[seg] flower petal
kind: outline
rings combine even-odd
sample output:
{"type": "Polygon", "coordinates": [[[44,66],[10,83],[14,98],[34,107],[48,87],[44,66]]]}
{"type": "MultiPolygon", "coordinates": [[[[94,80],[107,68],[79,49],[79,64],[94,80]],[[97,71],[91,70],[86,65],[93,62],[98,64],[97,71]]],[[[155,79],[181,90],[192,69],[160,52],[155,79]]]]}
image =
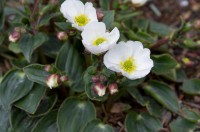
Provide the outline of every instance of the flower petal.
{"type": "Polygon", "coordinates": [[[108,35],[107,38],[109,39],[109,43],[116,43],[118,40],[120,36],[120,34],[118,28],[115,27],[108,35]]]}
{"type": "Polygon", "coordinates": [[[151,68],[143,70],[140,71],[136,71],[132,74],[127,74],[129,73],[122,72],[122,76],[123,75],[132,80],[134,79],[138,79],[144,77],[148,74],[150,73],[151,68]]]}
{"type": "Polygon", "coordinates": [[[85,13],[88,17],[90,20],[91,21],[98,21],[96,13],[96,9],[94,8],[92,3],[91,2],[87,2],[85,5],[85,13]]]}

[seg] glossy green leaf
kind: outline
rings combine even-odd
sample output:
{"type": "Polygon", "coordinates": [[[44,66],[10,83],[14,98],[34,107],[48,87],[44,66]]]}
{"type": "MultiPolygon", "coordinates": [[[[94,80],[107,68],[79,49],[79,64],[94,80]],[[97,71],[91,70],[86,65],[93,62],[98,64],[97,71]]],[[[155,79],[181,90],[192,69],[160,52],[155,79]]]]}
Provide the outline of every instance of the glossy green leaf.
{"type": "Polygon", "coordinates": [[[5,111],[0,104],[0,130],[3,132],[7,132],[9,128],[10,124],[9,125],[9,120],[10,112],[9,111],[5,111]]]}
{"type": "Polygon", "coordinates": [[[39,25],[37,26],[39,27],[43,26],[48,25],[51,19],[60,15],[60,12],[55,12],[57,13],[46,14],[45,17],[44,15],[40,21],[39,25]]]}
{"type": "Polygon", "coordinates": [[[115,11],[104,11],[104,16],[102,22],[104,22],[106,26],[107,29],[110,29],[112,26],[114,21],[115,11]]]}
{"type": "Polygon", "coordinates": [[[56,124],[57,114],[57,110],[53,110],[55,111],[52,111],[40,119],[35,126],[32,131],[33,132],[58,132],[56,124]]]}
{"type": "Polygon", "coordinates": [[[189,121],[183,118],[179,117],[179,118],[173,121],[170,125],[171,131],[174,132],[193,132],[196,126],[196,123],[189,121]]]}
{"type": "Polygon", "coordinates": [[[22,37],[19,42],[19,46],[22,52],[27,60],[28,61],[30,62],[31,60],[32,52],[33,54],[34,50],[41,46],[44,42],[48,40],[48,36],[47,38],[46,34],[42,33],[38,33],[34,36],[30,35],[31,34],[26,34],[23,36],[22,37]]]}
{"type": "Polygon", "coordinates": [[[150,98],[147,98],[148,101],[147,102],[146,107],[150,114],[156,117],[161,117],[163,113],[164,110],[162,106],[154,100],[150,98]]]}
{"type": "Polygon", "coordinates": [[[133,87],[138,85],[142,83],[143,83],[145,78],[138,79],[134,80],[131,80],[125,77],[122,79],[121,78],[120,85],[121,86],[126,88],[127,87],[132,87],[133,89],[133,87]]]}
{"type": "Polygon", "coordinates": [[[99,96],[94,92],[93,87],[95,85],[92,81],[92,76],[95,76],[92,74],[95,74],[96,68],[97,67],[91,66],[87,68],[87,71],[86,69],[83,79],[84,77],[85,87],[85,91],[88,97],[92,100],[100,101],[104,101],[108,98],[108,94],[105,94],[105,95],[101,97],[102,96],[99,96]]]}
{"type": "Polygon", "coordinates": [[[110,0],[99,0],[99,2],[101,9],[105,10],[109,10],[110,4],[110,0]]]}
{"type": "Polygon", "coordinates": [[[35,84],[34,86],[28,95],[27,95],[15,103],[15,106],[31,114],[33,114],[36,112],[38,105],[39,107],[40,101],[41,101],[47,87],[44,86],[39,84],[35,84]]]}
{"type": "Polygon", "coordinates": [[[169,26],[159,23],[152,21],[150,21],[150,27],[149,27],[151,32],[158,34],[157,35],[162,37],[165,36],[169,35],[172,31],[172,30],[169,26]]]}
{"type": "Polygon", "coordinates": [[[168,109],[176,113],[178,112],[179,108],[178,100],[177,96],[173,90],[171,90],[169,86],[165,84],[158,81],[156,81],[152,80],[154,81],[149,81],[147,85],[145,86],[144,90],[149,94],[161,104],[168,109]]]}
{"type": "Polygon", "coordinates": [[[200,79],[192,79],[184,81],[182,88],[181,88],[185,93],[195,95],[200,95],[200,79]]]}
{"type": "Polygon", "coordinates": [[[131,111],[131,112],[127,114],[125,121],[125,127],[127,131],[128,132],[155,132],[159,131],[162,127],[161,121],[158,119],[152,116],[147,113],[140,113],[140,114],[133,111],[131,111]]]}
{"type": "Polygon", "coordinates": [[[182,69],[174,69],[170,70],[166,73],[162,74],[162,76],[171,81],[178,82],[182,82],[187,79],[187,76],[184,70],[182,69]]]}
{"type": "Polygon", "coordinates": [[[151,58],[153,59],[154,65],[153,69],[152,70],[154,73],[159,75],[160,74],[166,73],[170,71],[168,70],[170,70],[176,67],[177,66],[177,62],[173,57],[168,54],[162,54],[160,55],[152,55],[151,58]]]}
{"type": "Polygon", "coordinates": [[[19,48],[19,44],[15,43],[10,43],[8,49],[16,54],[21,53],[21,49],[19,48]]]}
{"type": "Polygon", "coordinates": [[[88,122],[96,118],[96,113],[94,105],[90,102],[88,101],[80,100],[77,98],[69,98],[64,101],[59,110],[58,115],[57,122],[59,131],[62,132],[80,132],[88,122]]]}
{"type": "Polygon", "coordinates": [[[56,65],[60,70],[65,71],[67,77],[68,75],[69,79],[70,83],[71,81],[71,88],[75,91],[80,92],[84,90],[83,74],[84,70],[84,63],[83,63],[81,58],[79,54],[73,45],[68,43],[65,43],[61,49],[57,57],[56,61],[56,65]]]}
{"type": "Polygon", "coordinates": [[[35,125],[39,118],[31,118],[23,111],[19,109],[13,107],[11,113],[11,120],[10,118],[11,126],[11,132],[30,132],[35,125]]]}
{"type": "Polygon", "coordinates": [[[200,114],[198,113],[196,112],[198,111],[195,111],[189,108],[184,107],[183,109],[182,107],[182,113],[181,113],[184,118],[188,120],[193,122],[197,122],[197,124],[200,120],[200,114]]]}
{"type": "Polygon", "coordinates": [[[44,70],[45,68],[45,66],[44,65],[36,64],[31,64],[33,65],[29,65],[27,66],[23,69],[28,78],[28,79],[32,81],[43,85],[46,86],[46,78],[51,74],[44,70]]]}
{"type": "Polygon", "coordinates": [[[29,81],[28,79],[22,71],[16,70],[12,70],[6,74],[2,81],[0,85],[0,97],[1,103],[3,107],[3,108],[7,110],[11,108],[12,103],[13,103],[25,96],[31,90],[33,86],[33,82],[29,81]]]}
{"type": "Polygon", "coordinates": [[[64,31],[68,30],[72,28],[71,23],[67,22],[55,22],[55,25],[60,29],[64,31]]]}
{"type": "Polygon", "coordinates": [[[85,126],[85,129],[84,127],[83,132],[114,132],[113,128],[109,125],[105,124],[103,124],[99,119],[95,119],[91,121],[85,126]]]}
{"type": "Polygon", "coordinates": [[[43,98],[40,103],[38,107],[37,108],[36,112],[33,114],[29,114],[30,117],[37,117],[42,116],[47,114],[52,110],[56,103],[58,98],[57,99],[57,95],[54,94],[50,96],[43,96],[43,98]]]}

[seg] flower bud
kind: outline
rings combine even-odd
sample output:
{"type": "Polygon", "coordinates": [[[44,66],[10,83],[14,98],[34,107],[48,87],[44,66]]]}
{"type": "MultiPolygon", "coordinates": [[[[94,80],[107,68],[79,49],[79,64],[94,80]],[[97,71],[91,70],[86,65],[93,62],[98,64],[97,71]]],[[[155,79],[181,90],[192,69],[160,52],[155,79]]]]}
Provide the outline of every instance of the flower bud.
{"type": "Polygon", "coordinates": [[[58,87],[60,83],[60,79],[59,75],[55,74],[52,74],[48,76],[46,80],[46,83],[47,85],[50,89],[58,87]]]}
{"type": "Polygon", "coordinates": [[[136,7],[139,7],[144,5],[147,1],[148,0],[132,0],[132,4],[136,7]]]}
{"type": "Polygon", "coordinates": [[[66,32],[58,32],[57,34],[57,38],[60,40],[67,40],[68,36],[66,32]]]}
{"type": "Polygon", "coordinates": [[[100,77],[99,77],[101,82],[105,82],[107,80],[105,76],[104,75],[100,75],[100,77]]]}
{"type": "Polygon", "coordinates": [[[93,89],[95,93],[99,96],[101,96],[101,97],[105,95],[106,89],[106,88],[102,83],[98,83],[94,85],[93,89]]]}
{"type": "Polygon", "coordinates": [[[99,81],[99,77],[97,76],[92,76],[92,78],[91,79],[93,83],[97,83],[99,81]]]}
{"type": "Polygon", "coordinates": [[[15,42],[20,39],[21,35],[20,32],[15,31],[13,32],[9,35],[9,41],[14,42],[15,42]]]}
{"type": "Polygon", "coordinates": [[[111,95],[112,95],[118,92],[118,90],[119,92],[118,87],[116,83],[111,83],[113,84],[110,84],[108,88],[109,88],[109,91],[111,95]]]}
{"type": "Polygon", "coordinates": [[[45,71],[49,72],[51,70],[51,66],[50,65],[46,65],[44,68],[45,71]]]}
{"type": "Polygon", "coordinates": [[[97,19],[100,21],[102,21],[104,16],[103,12],[99,7],[97,10],[96,8],[97,19]]]}
{"type": "Polygon", "coordinates": [[[68,80],[68,77],[66,76],[61,76],[60,79],[61,82],[64,82],[68,80]]]}

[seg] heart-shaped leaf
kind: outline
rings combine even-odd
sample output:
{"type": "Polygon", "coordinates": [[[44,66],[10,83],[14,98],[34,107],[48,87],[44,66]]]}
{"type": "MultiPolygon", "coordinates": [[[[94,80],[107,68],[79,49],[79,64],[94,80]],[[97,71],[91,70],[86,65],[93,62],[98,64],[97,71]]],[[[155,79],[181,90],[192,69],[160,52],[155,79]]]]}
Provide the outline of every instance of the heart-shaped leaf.
{"type": "Polygon", "coordinates": [[[22,71],[18,70],[12,70],[6,74],[2,81],[0,85],[0,97],[1,103],[3,107],[3,108],[7,110],[11,108],[11,104],[15,102],[25,96],[31,90],[33,86],[33,82],[29,81],[25,74],[22,71]]]}
{"type": "Polygon", "coordinates": [[[77,98],[71,98],[73,97],[66,99],[61,106],[58,112],[58,116],[57,120],[58,128],[60,132],[80,132],[88,122],[96,118],[96,113],[94,105],[90,102],[88,101],[80,100],[77,98]]]}

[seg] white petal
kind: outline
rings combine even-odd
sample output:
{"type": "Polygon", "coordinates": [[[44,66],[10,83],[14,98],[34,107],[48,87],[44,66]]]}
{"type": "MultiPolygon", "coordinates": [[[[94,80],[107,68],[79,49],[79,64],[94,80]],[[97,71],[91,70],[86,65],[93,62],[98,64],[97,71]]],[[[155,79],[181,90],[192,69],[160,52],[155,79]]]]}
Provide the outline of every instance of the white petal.
{"type": "Polygon", "coordinates": [[[92,6],[94,5],[90,2],[87,2],[85,5],[85,13],[88,17],[90,20],[91,21],[99,21],[97,20],[96,9],[92,6]]]}
{"type": "Polygon", "coordinates": [[[135,53],[136,55],[138,51],[144,48],[143,47],[143,46],[141,42],[137,41],[127,41],[126,44],[132,51],[131,51],[133,56],[135,56],[135,53]]]}
{"type": "Polygon", "coordinates": [[[106,67],[111,70],[116,72],[120,72],[120,66],[115,64],[110,61],[110,57],[109,54],[106,53],[104,56],[104,58],[103,62],[106,67]]]}
{"type": "Polygon", "coordinates": [[[120,36],[120,34],[118,28],[115,27],[108,35],[107,38],[109,39],[109,43],[116,43],[118,40],[120,36]]]}
{"type": "Polygon", "coordinates": [[[79,0],[65,0],[62,4],[60,10],[63,14],[65,18],[66,18],[71,22],[73,23],[74,21],[74,17],[80,14],[83,14],[84,12],[84,4],[79,0]]]}
{"type": "Polygon", "coordinates": [[[137,54],[135,55],[135,59],[136,63],[135,61],[137,68],[137,70],[143,70],[148,69],[153,67],[153,62],[150,57],[150,50],[148,49],[141,49],[143,50],[139,50],[137,54]]]}
{"type": "Polygon", "coordinates": [[[146,76],[146,75],[150,73],[151,68],[143,70],[139,71],[136,71],[132,74],[123,73],[121,74],[132,80],[142,78],[146,76]]]}
{"type": "Polygon", "coordinates": [[[83,32],[82,31],[81,35],[83,39],[83,40],[87,40],[87,41],[91,42],[97,38],[98,36],[102,36],[102,34],[105,34],[106,28],[105,24],[102,22],[94,22],[96,21],[92,22],[86,25],[83,32]]]}

